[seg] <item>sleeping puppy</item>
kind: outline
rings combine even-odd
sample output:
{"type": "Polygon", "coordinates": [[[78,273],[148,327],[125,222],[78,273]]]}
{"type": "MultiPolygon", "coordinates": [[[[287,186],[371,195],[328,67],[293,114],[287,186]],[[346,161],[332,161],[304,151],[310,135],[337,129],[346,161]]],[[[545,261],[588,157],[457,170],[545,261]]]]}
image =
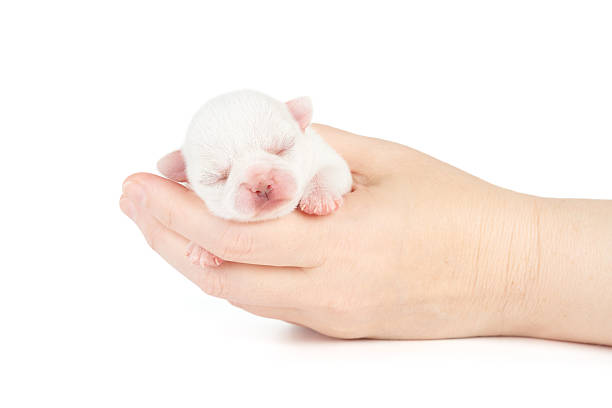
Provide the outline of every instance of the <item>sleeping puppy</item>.
{"type": "MultiPolygon", "coordinates": [[[[244,90],[221,95],[207,102],[194,116],[181,151],[184,159],[187,178],[192,189],[205,203],[212,214],[225,219],[247,222],[276,218],[288,214],[297,207],[306,214],[325,215],[337,209],[342,203],[342,196],[351,190],[352,178],[348,165],[310,126],[312,115],[312,105],[309,98],[303,97],[283,103],[256,91],[244,90]]],[[[193,262],[206,266],[220,265],[222,260],[191,242],[186,252],[193,262]]]]}

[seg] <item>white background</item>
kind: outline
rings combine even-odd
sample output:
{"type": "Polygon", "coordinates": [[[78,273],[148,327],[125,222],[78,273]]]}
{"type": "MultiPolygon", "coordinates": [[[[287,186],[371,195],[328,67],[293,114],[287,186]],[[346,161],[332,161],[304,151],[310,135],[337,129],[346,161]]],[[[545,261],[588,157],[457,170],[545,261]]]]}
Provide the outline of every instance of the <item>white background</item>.
{"type": "Polygon", "coordinates": [[[283,323],[253,316],[207,296],[172,269],[147,247],[136,227],[117,208],[123,178],[135,171],[153,171],[157,158],[179,146],[191,116],[205,100],[220,93],[248,86],[281,99],[310,94],[315,104],[315,120],[358,133],[402,142],[501,186],[532,194],[563,197],[612,198],[610,147],[612,135],[612,7],[608,1],[424,1],[420,2],[214,1],[0,1],[0,125],[2,173],[0,287],[0,406],[5,407],[388,406],[468,405],[487,406],[611,406],[612,356],[611,348],[528,339],[490,338],[432,341],[338,341],[283,323]]]}

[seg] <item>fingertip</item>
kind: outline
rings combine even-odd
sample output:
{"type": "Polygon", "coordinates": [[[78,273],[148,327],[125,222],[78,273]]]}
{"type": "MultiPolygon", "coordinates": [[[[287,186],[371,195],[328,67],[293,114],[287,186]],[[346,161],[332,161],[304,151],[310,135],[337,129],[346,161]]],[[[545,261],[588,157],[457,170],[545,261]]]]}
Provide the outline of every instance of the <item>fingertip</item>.
{"type": "Polygon", "coordinates": [[[124,193],[129,189],[131,185],[145,186],[149,185],[152,181],[156,180],[165,180],[165,179],[154,174],[142,172],[132,174],[125,179],[122,184],[122,189],[124,193]]]}
{"type": "Polygon", "coordinates": [[[135,216],[136,210],[134,205],[132,201],[128,198],[122,195],[119,202],[119,205],[122,212],[131,219],[135,221],[135,216]]]}

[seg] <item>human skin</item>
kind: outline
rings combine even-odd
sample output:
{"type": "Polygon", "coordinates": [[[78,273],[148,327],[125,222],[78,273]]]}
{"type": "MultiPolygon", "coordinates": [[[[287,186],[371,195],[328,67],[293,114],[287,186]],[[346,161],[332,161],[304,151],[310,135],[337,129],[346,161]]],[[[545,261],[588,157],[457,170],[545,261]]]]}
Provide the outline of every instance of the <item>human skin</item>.
{"type": "Polygon", "coordinates": [[[346,159],[354,175],[354,190],[345,196],[344,205],[330,216],[310,216],[297,211],[279,219],[256,223],[240,223],[213,217],[194,193],[175,181],[186,181],[180,153],[170,154],[159,162],[160,170],[168,179],[145,173],[134,174],[125,180],[120,208],[137,223],[150,246],[170,264],[210,295],[217,296],[254,314],[302,325],[327,335],[342,338],[429,339],[482,336],[523,336],[612,345],[612,201],[555,199],[530,196],[497,187],[413,149],[386,141],[356,135],[323,125],[314,125],[316,131],[346,159]],[[204,268],[192,264],[184,253],[190,239],[226,261],[219,267],[204,268]]]}

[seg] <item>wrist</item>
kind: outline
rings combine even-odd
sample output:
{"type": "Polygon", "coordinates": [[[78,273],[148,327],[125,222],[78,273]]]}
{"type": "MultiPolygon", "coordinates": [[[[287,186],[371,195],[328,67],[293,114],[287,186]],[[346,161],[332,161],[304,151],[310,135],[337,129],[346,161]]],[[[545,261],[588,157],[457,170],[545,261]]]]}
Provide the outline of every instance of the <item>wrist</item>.
{"type": "Polygon", "coordinates": [[[540,324],[534,313],[538,306],[544,289],[546,277],[542,273],[541,222],[541,214],[547,203],[544,199],[495,188],[488,193],[475,226],[475,245],[472,250],[474,290],[475,308],[480,312],[479,318],[483,323],[483,335],[533,336],[540,324]]]}
{"type": "Polygon", "coordinates": [[[522,318],[530,323],[528,327],[524,327],[524,333],[515,333],[535,337],[582,342],[612,344],[612,249],[612,202],[599,200],[555,199],[537,199],[539,209],[537,218],[539,231],[537,243],[538,261],[537,270],[527,271],[525,279],[537,282],[537,291],[529,301],[529,307],[524,310],[522,318]]]}
{"type": "Polygon", "coordinates": [[[481,296],[487,304],[481,306],[489,323],[487,334],[522,336],[595,343],[612,344],[612,256],[612,201],[572,200],[541,198],[504,191],[499,196],[483,229],[480,246],[492,248],[485,257],[477,261],[475,269],[480,280],[487,283],[488,296],[481,296]]]}

